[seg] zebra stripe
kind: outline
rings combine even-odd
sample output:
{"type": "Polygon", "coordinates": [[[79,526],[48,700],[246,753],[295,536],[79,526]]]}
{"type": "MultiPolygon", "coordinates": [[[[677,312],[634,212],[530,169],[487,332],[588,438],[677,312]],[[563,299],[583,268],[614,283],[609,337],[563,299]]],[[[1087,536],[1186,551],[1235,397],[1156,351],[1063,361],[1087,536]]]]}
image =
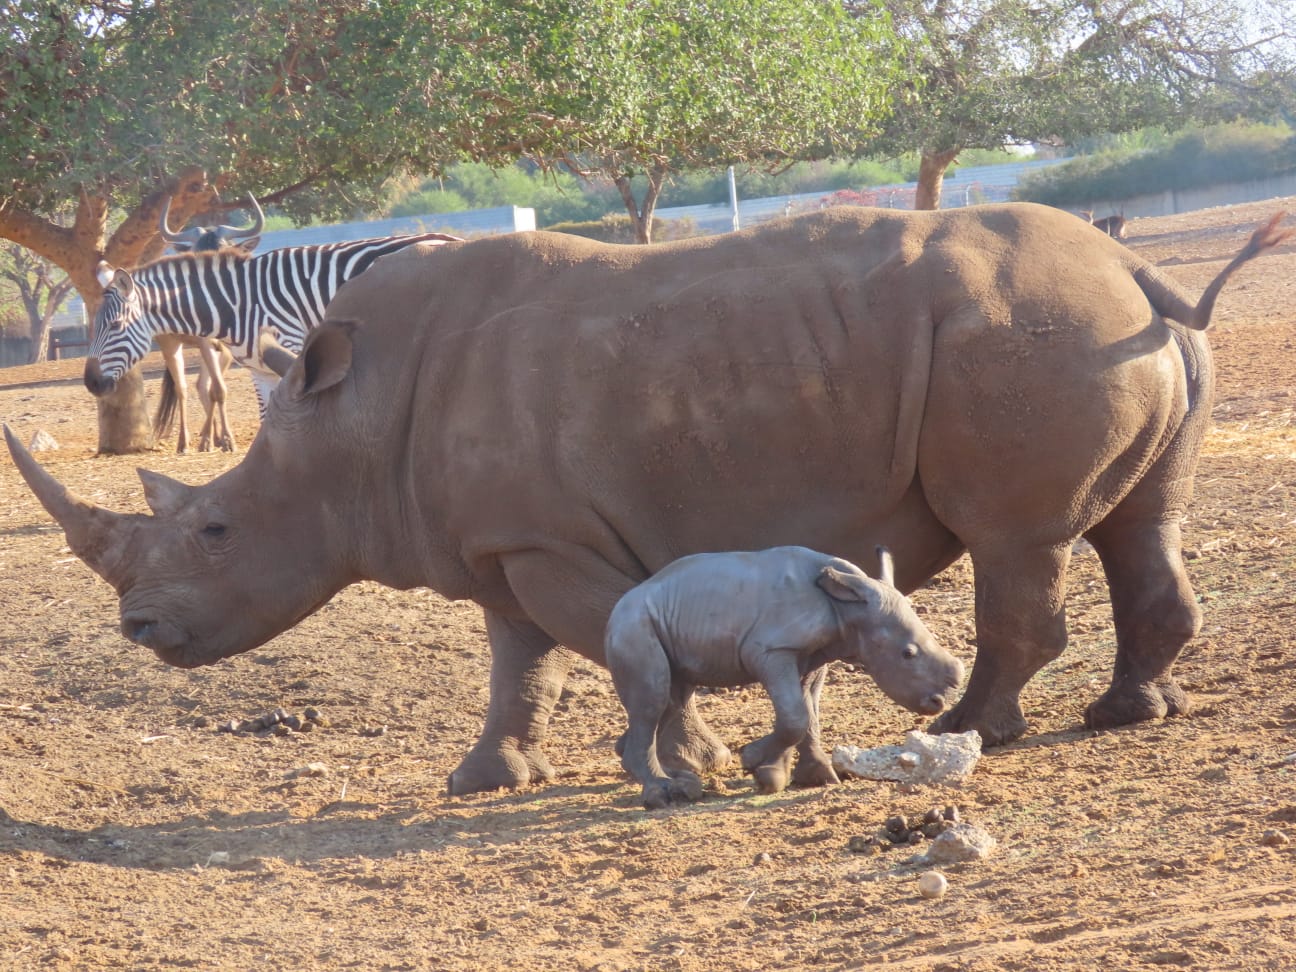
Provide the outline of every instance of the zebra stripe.
{"type": "Polygon", "coordinates": [[[378,258],[419,243],[459,242],[457,237],[434,233],[412,236],[379,238],[311,246],[288,247],[251,256],[239,250],[199,251],[165,257],[131,273],[132,285],[118,288],[115,283],[107,288],[95,318],[90,358],[96,359],[103,378],[117,381],[149,352],[155,333],[172,333],[214,338],[226,344],[241,364],[268,374],[257,354],[257,336],[263,328],[275,327],[282,347],[299,353],[309,331],[321,322],[328,304],[343,284],[369,267],[378,258]]]}

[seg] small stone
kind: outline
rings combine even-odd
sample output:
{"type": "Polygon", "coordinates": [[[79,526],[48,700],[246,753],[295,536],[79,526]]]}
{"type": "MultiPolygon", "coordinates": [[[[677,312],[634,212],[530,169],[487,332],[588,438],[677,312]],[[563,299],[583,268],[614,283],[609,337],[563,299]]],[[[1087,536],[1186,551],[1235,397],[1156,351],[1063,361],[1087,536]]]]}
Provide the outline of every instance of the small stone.
{"type": "Polygon", "coordinates": [[[1269,829],[1264,831],[1261,838],[1261,845],[1269,847],[1274,847],[1283,846],[1289,843],[1290,839],[1284,831],[1276,829],[1269,829]]]}
{"type": "Polygon", "coordinates": [[[770,853],[762,851],[756,855],[753,861],[753,864],[759,866],[771,863],[773,859],[770,853]]]}
{"type": "Polygon", "coordinates": [[[980,828],[968,823],[960,822],[950,827],[932,841],[923,859],[930,864],[944,864],[983,860],[990,856],[997,847],[997,840],[980,828]]]}
{"type": "Polygon", "coordinates": [[[918,879],[918,889],[921,896],[927,899],[934,899],[942,897],[946,892],[948,885],[947,879],[941,872],[932,870],[922,873],[918,879]]]}
{"type": "Polygon", "coordinates": [[[29,451],[34,452],[39,452],[57,450],[60,448],[59,443],[55,440],[53,436],[46,431],[41,429],[34,434],[29,447],[29,451]]]}
{"type": "Polygon", "coordinates": [[[300,767],[293,768],[285,773],[285,778],[292,779],[303,777],[323,777],[327,776],[329,772],[326,764],[319,762],[312,762],[300,767]]]}
{"type": "Polygon", "coordinates": [[[206,728],[211,724],[211,720],[206,715],[200,715],[195,717],[192,723],[192,726],[199,729],[206,728]]]}
{"type": "Polygon", "coordinates": [[[387,726],[383,726],[369,727],[361,730],[360,735],[367,737],[379,737],[385,735],[387,732],[387,726]]]}
{"type": "Polygon", "coordinates": [[[912,770],[920,764],[921,760],[918,754],[910,752],[901,752],[896,759],[897,765],[903,768],[912,770]]]}

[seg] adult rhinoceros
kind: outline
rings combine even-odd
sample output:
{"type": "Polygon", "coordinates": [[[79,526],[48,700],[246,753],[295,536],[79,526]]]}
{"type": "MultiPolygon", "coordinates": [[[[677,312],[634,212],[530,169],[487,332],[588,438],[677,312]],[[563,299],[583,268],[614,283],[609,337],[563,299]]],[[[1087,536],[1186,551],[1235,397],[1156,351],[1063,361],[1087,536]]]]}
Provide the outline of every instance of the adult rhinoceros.
{"type": "MultiPolygon", "coordinates": [[[[9,439],[27,481],[65,530],[72,549],[119,591],[122,632],[172,665],[199,666],[257,647],[314,611],[346,584],[365,578],[403,589],[421,585],[483,606],[493,657],[484,734],[449,779],[456,794],[550,777],[540,745],[573,651],[601,661],[605,622],[622,593],[683,554],[795,544],[825,550],[875,570],[879,544],[894,551],[897,587],[908,592],[969,550],[975,568],[978,658],[962,700],[935,723],[936,731],[976,730],[992,745],[1026,731],[1018,694],[1031,675],[1065,647],[1064,579],[1073,539],[1085,535],[1099,552],[1110,584],[1118,645],[1113,684],[1087,711],[1088,724],[1102,728],[1188,709],[1170,668],[1201,619],[1180,557],[1180,527],[1213,397],[1206,328],[1217,291],[1235,268],[1284,237],[1273,220],[1218,276],[1197,305],[1127,248],[1066,213],[1030,204],[931,213],[831,210],[719,238],[650,247],[618,247],[545,232],[447,245],[390,256],[341,291],[283,382],[243,463],[197,488],[140,470],[152,516],[114,514],[75,498],[9,439]]],[[[665,761],[698,769],[721,765],[730,755],[685,700],[659,741],[665,761]]]]}

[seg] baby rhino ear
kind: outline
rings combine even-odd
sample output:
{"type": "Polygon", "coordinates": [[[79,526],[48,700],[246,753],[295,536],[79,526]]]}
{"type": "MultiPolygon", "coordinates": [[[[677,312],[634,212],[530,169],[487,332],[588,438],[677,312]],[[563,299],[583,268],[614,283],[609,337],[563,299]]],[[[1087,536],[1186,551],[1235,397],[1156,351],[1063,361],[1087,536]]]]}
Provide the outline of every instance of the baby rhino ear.
{"type": "Polygon", "coordinates": [[[821,571],[816,581],[819,587],[835,600],[846,602],[859,602],[867,604],[876,599],[867,578],[850,572],[845,572],[831,566],[825,566],[821,571]]]}

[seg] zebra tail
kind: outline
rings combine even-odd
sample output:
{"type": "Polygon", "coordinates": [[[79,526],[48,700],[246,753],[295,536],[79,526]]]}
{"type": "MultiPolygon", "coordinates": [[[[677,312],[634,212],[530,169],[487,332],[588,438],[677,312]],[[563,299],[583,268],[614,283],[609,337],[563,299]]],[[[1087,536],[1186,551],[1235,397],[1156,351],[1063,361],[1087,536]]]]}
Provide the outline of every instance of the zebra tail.
{"type": "Polygon", "coordinates": [[[160,396],[160,400],[153,424],[155,438],[160,439],[169,434],[173,425],[178,407],[178,400],[175,383],[170,371],[166,370],[163,375],[160,396]]]}

